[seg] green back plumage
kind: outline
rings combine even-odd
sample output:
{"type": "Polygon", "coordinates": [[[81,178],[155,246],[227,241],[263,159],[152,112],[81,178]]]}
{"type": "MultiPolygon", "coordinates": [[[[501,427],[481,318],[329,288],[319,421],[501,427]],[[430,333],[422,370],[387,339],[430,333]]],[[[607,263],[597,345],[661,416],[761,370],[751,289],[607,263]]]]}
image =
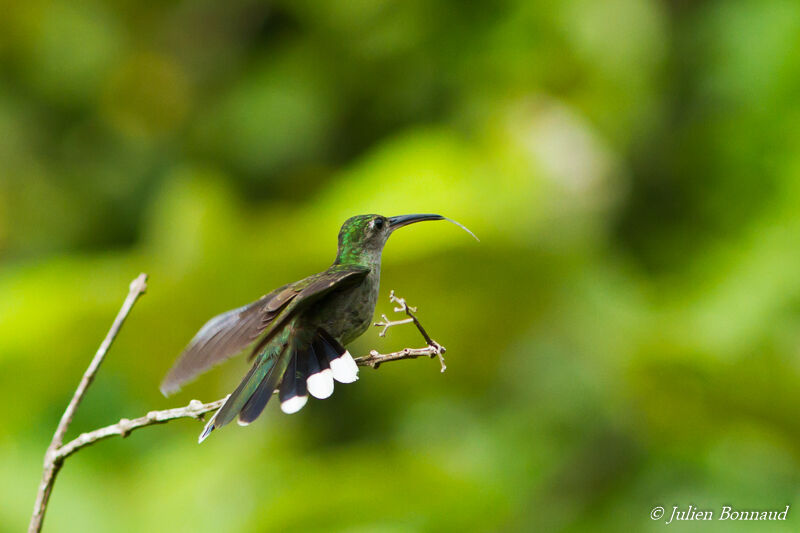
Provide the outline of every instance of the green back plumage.
{"type": "Polygon", "coordinates": [[[368,275],[370,268],[358,265],[334,264],[325,271],[308,277],[291,284],[286,291],[292,293],[291,297],[265,330],[261,339],[254,347],[250,357],[255,357],[283,331],[287,323],[295,317],[298,313],[335,289],[345,287],[349,284],[357,283],[368,275]]]}

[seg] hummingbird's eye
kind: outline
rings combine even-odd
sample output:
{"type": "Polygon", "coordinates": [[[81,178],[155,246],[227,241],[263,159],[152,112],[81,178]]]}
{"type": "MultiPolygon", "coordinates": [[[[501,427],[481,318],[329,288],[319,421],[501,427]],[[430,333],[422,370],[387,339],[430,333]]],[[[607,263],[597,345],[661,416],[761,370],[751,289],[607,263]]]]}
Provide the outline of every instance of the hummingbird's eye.
{"type": "Polygon", "coordinates": [[[382,230],[384,225],[384,221],[382,218],[378,218],[373,221],[373,227],[378,230],[382,230]]]}

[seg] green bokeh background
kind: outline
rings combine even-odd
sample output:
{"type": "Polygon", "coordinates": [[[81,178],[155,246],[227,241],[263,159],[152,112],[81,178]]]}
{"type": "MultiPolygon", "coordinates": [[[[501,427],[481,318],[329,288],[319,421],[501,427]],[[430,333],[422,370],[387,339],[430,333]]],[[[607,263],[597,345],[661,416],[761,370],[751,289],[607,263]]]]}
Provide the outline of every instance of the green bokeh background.
{"type": "MultiPolygon", "coordinates": [[[[46,446],[64,407],[134,278],[142,270],[150,275],[149,293],[137,304],[73,423],[69,436],[145,412],[221,397],[233,388],[247,367],[243,358],[230,361],[167,400],[158,393],[158,382],[204,320],[330,264],[340,223],[352,214],[438,212],[465,223],[482,238],[480,245],[452,225],[428,223],[403,229],[386,246],[379,313],[390,312],[389,289],[407,298],[434,337],[448,347],[448,372],[426,359],[385,365],[290,418],[273,406],[251,428],[228,427],[198,447],[200,424],[186,419],[101,443],[69,458],[58,480],[44,528],[45,532],[240,531],[662,531],[666,524],[649,519],[652,507],[768,509],[800,505],[800,3],[793,0],[614,0],[459,2],[454,0],[180,1],[0,0],[0,400],[0,531],[21,531],[28,522],[46,446]]],[[[670,524],[682,531],[797,531],[799,506],[781,524],[712,522],[670,524]]],[[[353,354],[418,345],[414,330],[396,328],[383,340],[372,330],[350,347],[353,354]]]]}

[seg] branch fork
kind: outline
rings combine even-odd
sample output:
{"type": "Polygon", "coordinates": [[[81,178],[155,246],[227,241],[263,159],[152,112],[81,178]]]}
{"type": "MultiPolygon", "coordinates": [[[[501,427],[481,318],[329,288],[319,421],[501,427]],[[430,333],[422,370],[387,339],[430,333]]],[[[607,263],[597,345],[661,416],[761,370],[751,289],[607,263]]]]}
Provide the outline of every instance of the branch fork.
{"type": "Polygon", "coordinates": [[[412,323],[416,326],[426,341],[427,346],[423,348],[406,348],[398,352],[383,355],[374,350],[370,351],[369,355],[355,359],[358,365],[369,366],[376,369],[384,362],[406,359],[411,359],[423,356],[438,357],[441,367],[441,373],[447,369],[443,355],[446,351],[445,347],[434,340],[430,337],[416,316],[417,308],[409,306],[404,298],[396,296],[392,289],[389,296],[391,302],[398,304],[393,311],[397,313],[404,312],[409,318],[391,321],[385,313],[381,315],[382,321],[374,323],[374,327],[383,327],[378,336],[385,337],[390,327],[412,323]]]}
{"type": "Polygon", "coordinates": [[[66,456],[62,452],[62,444],[68,428],[80,403],[85,395],[109,349],[138,298],[147,290],[147,275],[143,273],[132,281],[129,287],[129,292],[110,329],[83,375],[81,380],[61,418],[45,455],[42,480],[40,484],[29,528],[29,533],[37,533],[41,530],[43,518],[56,477],[66,456]]]}
{"type": "MultiPolygon", "coordinates": [[[[89,386],[93,381],[110,347],[139,297],[145,293],[147,286],[147,274],[141,274],[130,283],[129,292],[110,329],[84,374],[59,423],[44,457],[43,473],[29,526],[28,533],[39,533],[55,481],[65,459],[85,447],[110,437],[117,436],[124,438],[137,429],[182,418],[202,420],[205,414],[217,410],[224,404],[228,397],[207,403],[192,399],[187,406],[158,411],[150,411],[144,416],[132,419],[122,418],[117,423],[85,433],[64,444],[64,438],[75,413],[89,386]]],[[[370,351],[368,355],[356,358],[355,362],[360,366],[367,366],[376,369],[384,362],[415,358],[423,356],[439,358],[442,373],[446,368],[443,356],[445,348],[430,337],[414,314],[417,309],[407,305],[405,299],[397,297],[391,290],[390,301],[397,304],[395,312],[404,312],[408,318],[392,321],[384,314],[381,321],[373,325],[384,328],[379,333],[383,338],[392,326],[414,323],[428,345],[422,348],[406,348],[397,352],[382,354],[375,350],[370,351]]]]}

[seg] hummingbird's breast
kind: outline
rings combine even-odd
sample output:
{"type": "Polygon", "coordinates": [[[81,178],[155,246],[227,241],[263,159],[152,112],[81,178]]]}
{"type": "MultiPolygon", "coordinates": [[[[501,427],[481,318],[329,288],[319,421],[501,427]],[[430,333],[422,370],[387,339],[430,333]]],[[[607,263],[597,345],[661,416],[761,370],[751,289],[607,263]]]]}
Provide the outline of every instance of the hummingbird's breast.
{"type": "Polygon", "coordinates": [[[379,291],[380,275],[380,264],[371,267],[371,272],[356,286],[335,291],[320,301],[308,318],[316,326],[324,329],[344,345],[348,344],[364,333],[369,327],[372,321],[379,291]]]}

